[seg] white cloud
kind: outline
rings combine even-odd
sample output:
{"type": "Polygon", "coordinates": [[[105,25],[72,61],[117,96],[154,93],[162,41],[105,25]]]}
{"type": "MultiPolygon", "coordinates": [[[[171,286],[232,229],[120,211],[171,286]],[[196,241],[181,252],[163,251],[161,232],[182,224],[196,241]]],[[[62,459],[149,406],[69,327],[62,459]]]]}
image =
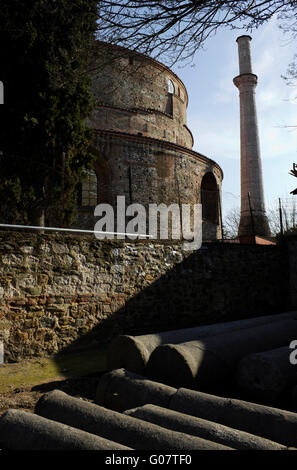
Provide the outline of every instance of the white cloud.
{"type": "Polygon", "coordinates": [[[257,59],[253,61],[253,73],[255,73],[258,77],[265,78],[266,75],[270,75],[270,74],[272,70],[275,66],[275,57],[271,51],[269,50],[263,50],[259,56],[257,53],[257,59]]]}
{"type": "Polygon", "coordinates": [[[257,93],[257,99],[256,97],[257,103],[257,108],[262,111],[265,109],[269,108],[273,108],[275,107],[278,100],[278,95],[275,91],[271,90],[272,89],[268,87],[264,89],[262,89],[260,93],[257,93]]]}

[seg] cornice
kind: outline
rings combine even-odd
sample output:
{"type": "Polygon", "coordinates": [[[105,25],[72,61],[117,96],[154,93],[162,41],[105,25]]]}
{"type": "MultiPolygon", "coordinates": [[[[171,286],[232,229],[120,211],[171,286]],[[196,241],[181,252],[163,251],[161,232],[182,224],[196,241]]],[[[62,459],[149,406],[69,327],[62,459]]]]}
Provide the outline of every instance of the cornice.
{"type": "Polygon", "coordinates": [[[241,74],[235,77],[233,80],[234,85],[238,88],[242,85],[249,85],[256,86],[258,81],[258,76],[252,73],[247,73],[245,74],[241,74]]]}
{"type": "Polygon", "coordinates": [[[223,172],[220,166],[213,160],[207,157],[206,156],[186,147],[168,141],[145,136],[136,135],[117,131],[103,130],[93,128],[94,134],[100,136],[100,135],[119,140],[123,139],[126,141],[136,142],[138,143],[162,146],[168,149],[185,153],[189,155],[206,164],[210,164],[216,168],[220,173],[223,180],[223,172]]]}

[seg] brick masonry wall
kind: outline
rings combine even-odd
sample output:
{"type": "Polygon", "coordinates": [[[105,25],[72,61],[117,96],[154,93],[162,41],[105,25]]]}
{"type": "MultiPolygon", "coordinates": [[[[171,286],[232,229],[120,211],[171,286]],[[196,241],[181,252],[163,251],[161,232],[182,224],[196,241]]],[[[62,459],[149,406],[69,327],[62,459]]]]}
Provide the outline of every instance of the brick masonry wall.
{"type": "MultiPolygon", "coordinates": [[[[108,107],[106,104],[105,106],[99,106],[95,109],[93,118],[90,122],[90,126],[104,130],[111,130],[161,139],[187,147],[192,148],[194,142],[192,134],[184,122],[179,122],[178,125],[172,116],[163,112],[157,112],[146,109],[133,110],[108,107]]],[[[175,98],[173,105],[174,112],[177,112],[179,101],[177,97],[173,97],[175,98]]]]}
{"type": "Polygon", "coordinates": [[[162,139],[192,148],[193,144],[192,136],[185,126],[187,122],[186,108],[188,103],[187,94],[184,84],[169,68],[158,62],[142,55],[117,47],[102,47],[98,42],[97,55],[94,59],[92,87],[95,103],[95,112],[90,122],[94,128],[116,130],[136,134],[140,131],[144,135],[162,139]],[[169,94],[168,83],[170,79],[174,86],[174,92],[169,94]]]}
{"type": "Polygon", "coordinates": [[[120,333],[138,334],[193,326],[280,312],[289,308],[287,257],[283,248],[270,246],[244,246],[209,244],[194,252],[184,251],[181,245],[159,244],[145,242],[99,241],[92,237],[67,236],[44,234],[0,232],[0,336],[4,341],[6,361],[18,361],[25,357],[42,356],[100,341],[105,341],[120,333]]]}
{"type": "MultiPolygon", "coordinates": [[[[94,58],[92,87],[95,106],[94,112],[88,123],[94,130],[94,145],[97,150],[97,159],[93,167],[98,180],[98,203],[109,203],[115,207],[117,196],[125,196],[127,203],[139,203],[146,206],[151,203],[179,204],[186,203],[196,204],[201,202],[201,182],[205,173],[210,172],[215,176],[219,199],[223,174],[219,166],[209,158],[191,150],[194,143],[192,134],[187,125],[187,111],[188,98],[186,88],[180,79],[168,68],[157,61],[123,48],[98,42],[94,58]],[[173,87],[169,89],[169,81],[173,87]]],[[[203,236],[206,241],[221,238],[221,224],[205,220],[203,224],[203,236]]],[[[76,227],[91,229],[95,226],[91,207],[88,215],[86,210],[80,211],[79,216],[75,222],[76,227]]]]}
{"type": "MultiPolygon", "coordinates": [[[[222,174],[216,164],[197,153],[178,146],[174,146],[155,140],[148,141],[140,137],[130,137],[119,135],[103,134],[96,135],[95,142],[96,147],[102,153],[102,158],[96,162],[95,169],[98,180],[98,193],[99,203],[108,203],[116,208],[117,196],[125,196],[127,205],[133,203],[143,204],[147,208],[148,204],[154,203],[158,204],[163,203],[167,205],[173,204],[194,204],[201,203],[201,183],[203,176],[210,171],[216,178],[219,193],[221,188],[222,174]]],[[[221,223],[214,224],[206,220],[203,223],[203,240],[221,238],[221,223]]],[[[80,228],[93,229],[97,219],[93,216],[94,210],[89,210],[89,217],[86,211],[79,212],[75,225],[80,228]]]]}

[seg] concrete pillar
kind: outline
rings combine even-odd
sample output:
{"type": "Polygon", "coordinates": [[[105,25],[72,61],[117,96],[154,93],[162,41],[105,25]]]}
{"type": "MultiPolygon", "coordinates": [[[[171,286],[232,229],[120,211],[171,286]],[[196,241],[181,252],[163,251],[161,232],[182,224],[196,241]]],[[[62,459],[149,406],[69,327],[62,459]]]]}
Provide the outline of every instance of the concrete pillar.
{"type": "Polygon", "coordinates": [[[255,90],[257,83],[257,76],[252,73],[250,46],[251,36],[244,35],[237,38],[239,59],[239,75],[233,79],[235,86],[239,89],[240,107],[240,134],[241,174],[241,215],[238,236],[249,236],[253,234],[261,236],[270,236],[270,230],[265,210],[261,160],[255,97],[255,90]],[[251,204],[252,211],[251,215],[250,204],[251,204]],[[250,203],[249,205],[249,194],[250,196],[250,203]]]}
{"type": "Polygon", "coordinates": [[[0,105],[3,104],[4,104],[4,89],[3,84],[0,80],[0,105]]]}

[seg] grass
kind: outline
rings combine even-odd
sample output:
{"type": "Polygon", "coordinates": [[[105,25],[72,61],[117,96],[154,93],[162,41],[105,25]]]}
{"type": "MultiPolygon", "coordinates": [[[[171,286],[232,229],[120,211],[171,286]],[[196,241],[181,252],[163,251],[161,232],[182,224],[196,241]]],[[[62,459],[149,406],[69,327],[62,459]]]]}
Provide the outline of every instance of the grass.
{"type": "Polygon", "coordinates": [[[17,388],[30,388],[40,384],[55,380],[64,380],[70,378],[81,377],[102,372],[106,370],[105,351],[103,347],[90,349],[81,351],[75,351],[46,358],[39,358],[22,361],[18,363],[9,363],[0,365],[0,394],[8,393],[17,388]]]}

